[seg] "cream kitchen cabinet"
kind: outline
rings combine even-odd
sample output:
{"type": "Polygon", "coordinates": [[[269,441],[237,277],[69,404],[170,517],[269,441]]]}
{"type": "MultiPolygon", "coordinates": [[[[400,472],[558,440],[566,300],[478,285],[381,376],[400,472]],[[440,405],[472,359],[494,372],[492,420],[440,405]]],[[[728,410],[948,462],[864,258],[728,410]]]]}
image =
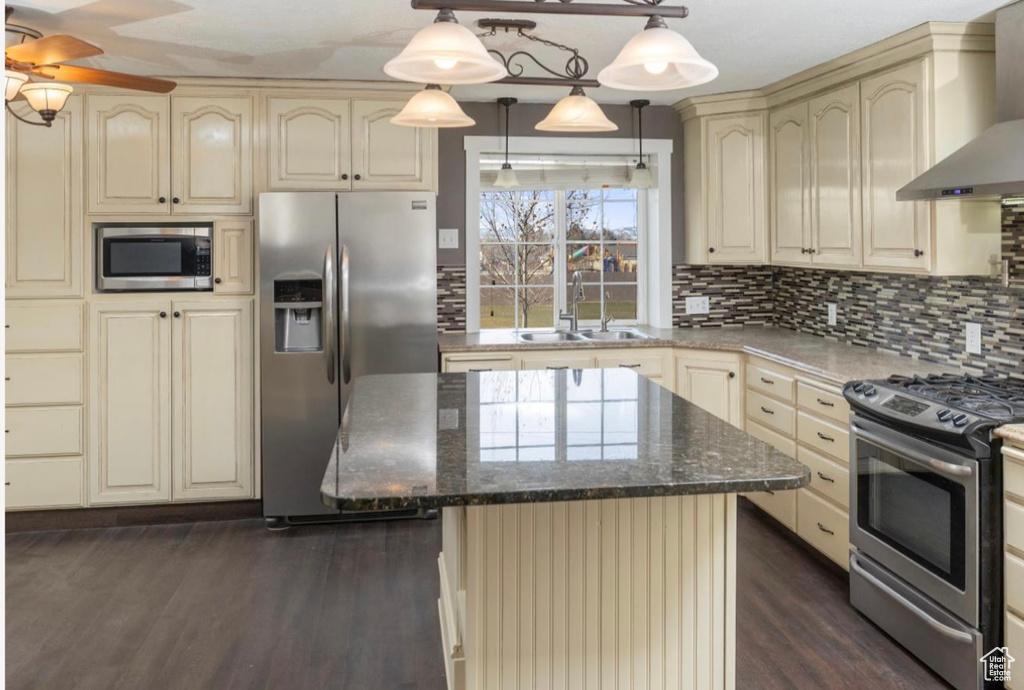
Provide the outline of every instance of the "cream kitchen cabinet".
{"type": "Polygon", "coordinates": [[[253,223],[249,218],[235,220],[219,220],[214,223],[213,255],[213,268],[214,292],[218,294],[251,294],[253,290],[254,250],[253,223]]]}
{"type": "Polygon", "coordinates": [[[688,262],[729,264],[764,263],[766,259],[767,216],[766,173],[766,137],[767,115],[761,111],[736,115],[698,117],[684,122],[685,212],[688,262]]]}
{"type": "Polygon", "coordinates": [[[86,105],[86,132],[89,178],[89,212],[96,214],[251,214],[253,183],[252,179],[253,117],[251,96],[211,97],[207,96],[119,95],[88,94],[86,105]]]}
{"type": "Polygon", "coordinates": [[[99,301],[90,306],[90,502],[94,504],[158,502],[252,496],[253,341],[251,300],[192,301],[99,301]]]}
{"type": "Polygon", "coordinates": [[[274,190],[348,190],[352,188],[351,115],[351,101],[347,99],[273,97],[267,101],[268,115],[268,187],[274,190]]]}
{"type": "Polygon", "coordinates": [[[72,96],[48,129],[20,122],[8,113],[6,136],[6,297],[11,298],[34,297],[81,297],[83,293],[83,238],[86,234],[82,212],[83,178],[83,153],[82,136],[83,104],[81,96],[72,96]]]}
{"type": "Polygon", "coordinates": [[[809,103],[801,102],[771,112],[769,120],[770,166],[769,171],[770,193],[772,199],[770,221],[772,263],[810,264],[812,256],[810,197],[810,144],[809,103]]]}
{"type": "Polygon", "coordinates": [[[675,392],[685,399],[742,429],[744,424],[743,413],[743,385],[742,366],[743,356],[735,353],[693,350],[678,352],[675,357],[675,392]]]}
{"type": "Polygon", "coordinates": [[[432,190],[435,185],[434,161],[436,142],[436,130],[398,126],[390,123],[390,119],[399,113],[404,105],[402,101],[386,100],[357,100],[352,102],[352,190],[432,190]]]}
{"type": "Polygon", "coordinates": [[[494,353],[483,352],[475,353],[445,354],[442,359],[442,373],[467,373],[514,370],[518,368],[518,362],[512,353],[494,353]]]}
{"type": "Polygon", "coordinates": [[[538,352],[523,352],[519,358],[520,368],[526,370],[553,370],[586,369],[595,368],[595,357],[586,351],[581,352],[565,351],[542,351],[538,352]]]}

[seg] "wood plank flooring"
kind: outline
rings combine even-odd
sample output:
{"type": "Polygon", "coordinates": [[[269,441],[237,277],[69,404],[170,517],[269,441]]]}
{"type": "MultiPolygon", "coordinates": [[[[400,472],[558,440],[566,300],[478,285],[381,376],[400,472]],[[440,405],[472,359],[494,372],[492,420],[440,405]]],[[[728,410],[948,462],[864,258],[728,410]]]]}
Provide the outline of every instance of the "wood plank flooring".
{"type": "MultiPolygon", "coordinates": [[[[12,690],[35,688],[250,688],[443,690],[444,682],[436,604],[440,523],[419,521],[302,528],[270,533],[259,519],[240,521],[13,534],[6,537],[6,686],[12,690]]],[[[849,607],[843,572],[818,560],[745,502],[740,502],[737,688],[755,688],[941,688],[945,686],[898,646],[849,607]]]]}

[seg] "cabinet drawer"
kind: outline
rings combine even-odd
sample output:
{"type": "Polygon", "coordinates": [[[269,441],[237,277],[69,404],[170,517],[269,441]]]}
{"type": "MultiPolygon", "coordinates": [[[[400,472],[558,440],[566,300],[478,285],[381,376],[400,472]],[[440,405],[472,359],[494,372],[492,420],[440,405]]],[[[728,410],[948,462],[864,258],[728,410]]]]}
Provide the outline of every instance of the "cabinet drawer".
{"type": "Polygon", "coordinates": [[[798,446],[797,460],[810,468],[811,480],[809,487],[821,495],[830,499],[845,509],[849,510],[849,472],[847,468],[803,446],[798,446]]]}
{"type": "Polygon", "coordinates": [[[1007,493],[1012,494],[1024,501],[1024,452],[1013,448],[1008,448],[1004,447],[1003,451],[1005,459],[1004,464],[1004,486],[1007,493]]]}
{"type": "Polygon", "coordinates": [[[845,568],[849,568],[849,541],[848,536],[849,518],[846,512],[835,507],[806,489],[799,489],[797,499],[797,532],[799,536],[828,557],[845,568]]]}
{"type": "Polygon", "coordinates": [[[1007,607],[1013,609],[1018,615],[1024,615],[1024,560],[1008,553],[1005,556],[1005,602],[1007,607]]]}
{"type": "Polygon", "coordinates": [[[83,321],[83,305],[79,303],[41,303],[6,302],[6,353],[28,352],[82,351],[84,334],[83,321]]]}
{"type": "Polygon", "coordinates": [[[1005,504],[1005,537],[1007,545],[1016,549],[1024,554],[1024,506],[1008,501],[1005,504]]]}
{"type": "Polygon", "coordinates": [[[446,357],[444,361],[444,371],[448,373],[458,373],[512,370],[516,369],[513,357],[509,355],[497,357],[446,357]]]}
{"type": "Polygon", "coordinates": [[[37,408],[6,408],[6,454],[8,458],[26,456],[82,455],[83,451],[82,442],[82,407],[37,408]]]}
{"type": "MultiPolygon", "coordinates": [[[[1012,614],[1008,613],[1006,617],[1006,645],[1011,651],[1015,650],[1024,649],[1024,620],[1012,614]]],[[[1014,690],[1024,688],[1024,674],[1014,673],[1011,667],[1012,680],[1005,683],[1006,690],[1014,690]]]]}
{"type": "Polygon", "coordinates": [[[793,437],[795,433],[795,413],[794,408],[779,401],[754,391],[748,391],[746,398],[746,412],[748,418],[765,425],[789,437],[793,437]]]}
{"type": "Polygon", "coordinates": [[[598,356],[597,361],[598,368],[631,368],[647,378],[662,378],[665,358],[661,356],[643,356],[617,355],[615,356],[598,356]]]}
{"type": "Polygon", "coordinates": [[[521,370],[553,370],[584,369],[595,368],[595,357],[564,355],[557,353],[552,353],[547,355],[532,356],[524,355],[521,362],[521,370]]]}
{"type": "Polygon", "coordinates": [[[849,418],[849,406],[843,395],[824,390],[798,381],[797,388],[797,402],[800,407],[836,421],[843,425],[847,425],[849,418]]]}
{"type": "Polygon", "coordinates": [[[6,505],[7,509],[18,508],[43,508],[81,506],[83,502],[83,468],[82,458],[46,458],[6,461],[6,505]]]}
{"type": "Polygon", "coordinates": [[[26,355],[9,355],[6,359],[6,404],[11,406],[24,405],[40,405],[83,404],[83,356],[79,354],[28,354],[26,355]]]}
{"type": "Polygon", "coordinates": [[[768,444],[780,451],[794,458],[796,457],[796,444],[794,440],[788,438],[748,417],[745,430],[751,435],[768,444]]]}
{"type": "Polygon", "coordinates": [[[795,402],[795,395],[794,388],[795,380],[790,376],[748,363],[746,373],[747,388],[770,395],[790,403],[795,402]]]}
{"type": "Polygon", "coordinates": [[[745,497],[791,530],[796,531],[797,498],[794,490],[775,492],[761,492],[744,494],[745,497]]]}
{"type": "Polygon", "coordinates": [[[848,465],[849,455],[849,435],[848,428],[843,428],[799,410],[797,425],[797,440],[802,443],[848,465]]]}

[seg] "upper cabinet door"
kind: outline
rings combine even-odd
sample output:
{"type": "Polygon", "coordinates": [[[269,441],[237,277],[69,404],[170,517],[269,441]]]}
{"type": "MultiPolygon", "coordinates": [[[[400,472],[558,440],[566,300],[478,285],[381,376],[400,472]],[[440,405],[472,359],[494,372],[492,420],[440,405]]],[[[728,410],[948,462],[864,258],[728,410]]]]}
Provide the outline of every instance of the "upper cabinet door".
{"type": "Polygon", "coordinates": [[[172,146],[173,156],[172,179],[172,212],[199,214],[251,214],[252,207],[252,98],[246,96],[228,98],[172,97],[172,146]]]}
{"type": "Polygon", "coordinates": [[[253,222],[249,219],[215,221],[214,226],[213,255],[214,292],[220,294],[251,294],[253,287],[254,246],[253,237],[253,222]]]}
{"type": "Polygon", "coordinates": [[[82,224],[82,97],[73,95],[49,128],[25,124],[8,115],[7,120],[6,294],[8,298],[27,297],[82,297],[82,239],[86,232],[82,224]]]}
{"type": "Polygon", "coordinates": [[[813,248],[813,263],[829,265],[861,265],[861,212],[859,91],[856,83],[810,100],[811,136],[811,196],[813,248]]]}
{"type": "Polygon", "coordinates": [[[707,197],[708,259],[710,263],[764,263],[764,240],[766,221],[764,154],[765,142],[765,117],[759,114],[709,119],[706,124],[707,197]]]}
{"type": "Polygon", "coordinates": [[[88,157],[89,212],[97,214],[111,213],[160,214],[169,213],[171,196],[170,185],[169,99],[166,95],[89,95],[86,102],[87,116],[86,134],[88,157]]]}
{"type": "Polygon", "coordinates": [[[352,102],[352,136],[353,190],[431,190],[434,184],[434,142],[436,131],[419,128],[395,126],[389,120],[400,112],[405,103],[397,101],[370,101],[358,100],[352,102]]]}
{"type": "Polygon", "coordinates": [[[772,198],[770,222],[772,242],[772,262],[799,264],[811,263],[810,193],[809,106],[806,101],[771,112],[770,118],[770,187],[772,198]]]}
{"type": "Polygon", "coordinates": [[[268,184],[270,189],[291,190],[350,190],[352,183],[352,171],[350,101],[345,99],[321,99],[269,98],[268,103],[268,184]]]}
{"type": "Polygon", "coordinates": [[[864,264],[868,266],[928,270],[931,259],[930,201],[911,202],[895,201],[896,191],[930,167],[928,135],[928,60],[921,60],[861,81],[863,127],[864,264]]]}

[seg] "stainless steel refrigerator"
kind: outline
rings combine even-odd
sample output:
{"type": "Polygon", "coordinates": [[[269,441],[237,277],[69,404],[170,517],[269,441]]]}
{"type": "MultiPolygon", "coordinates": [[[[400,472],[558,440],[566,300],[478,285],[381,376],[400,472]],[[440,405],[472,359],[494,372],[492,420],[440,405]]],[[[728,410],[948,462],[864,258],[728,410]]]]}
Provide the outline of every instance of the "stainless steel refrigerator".
{"type": "Polygon", "coordinates": [[[432,193],[381,192],[263,193],[259,198],[262,440],[262,489],[264,514],[270,526],[353,518],[331,510],[321,502],[319,490],[354,378],[369,374],[437,371],[435,208],[432,193]]]}

